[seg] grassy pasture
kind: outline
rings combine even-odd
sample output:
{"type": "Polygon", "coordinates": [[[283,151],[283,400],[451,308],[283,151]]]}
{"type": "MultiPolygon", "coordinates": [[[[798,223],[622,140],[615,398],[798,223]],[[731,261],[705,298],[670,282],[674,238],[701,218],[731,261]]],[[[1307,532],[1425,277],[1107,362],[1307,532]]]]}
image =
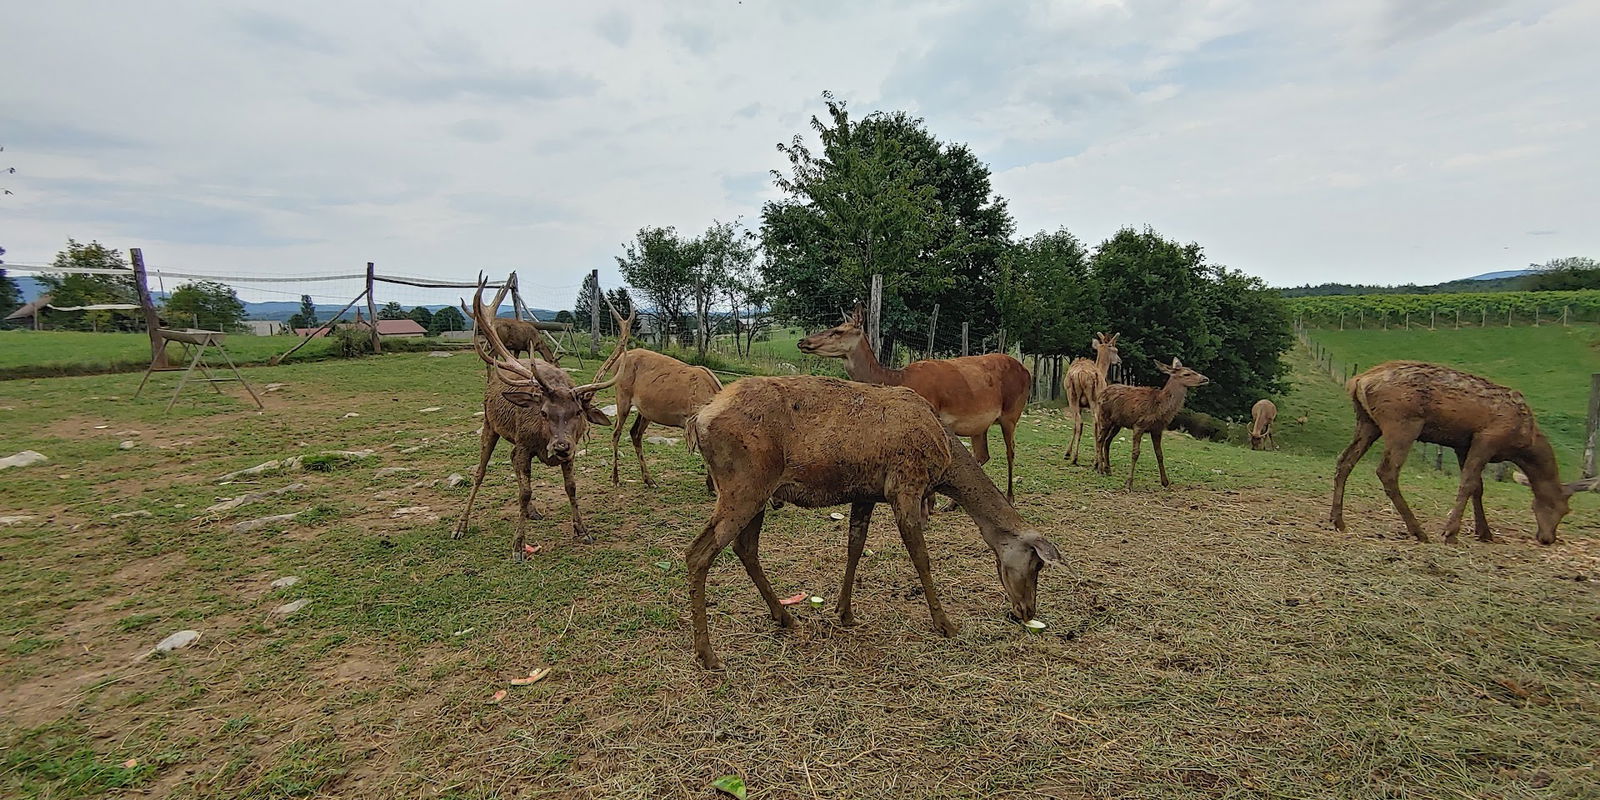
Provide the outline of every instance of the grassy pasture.
{"type": "MultiPolygon", "coordinates": [[[[56,331],[0,330],[0,379],[56,374],[62,375],[141,371],[148,366],[150,359],[150,342],[146,333],[104,333],[56,331]]],[[[299,341],[299,337],[231,335],[225,341],[229,354],[238,364],[265,363],[272,357],[287,351],[299,341]]],[[[333,342],[324,338],[309,343],[292,356],[291,360],[311,360],[326,357],[333,342]]],[[[221,357],[208,354],[208,363],[223,364],[221,357]]],[[[175,345],[168,350],[175,360],[181,351],[175,345]]]]}
{"type": "MultiPolygon", "coordinates": [[[[1486,497],[1499,542],[1411,543],[1365,464],[1351,480],[1349,534],[1324,526],[1332,457],[1349,430],[1341,392],[1300,366],[1298,399],[1331,419],[1284,427],[1282,453],[1167,436],[1172,489],[1160,489],[1147,445],[1133,493],[1121,491],[1128,444],[1116,446],[1112,478],[1062,464],[1068,422],[1052,409],[1029,413],[1019,433],[1019,511],[1059,544],[1070,565],[1041,578],[1042,635],[1009,625],[991,558],[963,514],[937,515],[927,533],[940,595],[962,633],[950,641],[933,636],[915,575],[885,512],[877,514],[859,579],[855,629],[807,607],[796,631],[776,632],[738,562],[726,553],[711,573],[712,639],[728,671],[702,672],[689,651],[682,551],[710,512],[697,458],[678,445],[646,446],[661,488],[645,489],[625,448],[620,488],[610,487],[607,432],[597,431],[580,461],[579,493],[596,545],[572,542],[558,471],[535,469],[535,501],[548,518],[528,525],[540,552],[521,566],[507,558],[516,490],[501,446],[466,539],[447,536],[468,488],[413,484],[471,472],[482,372],[472,356],[399,355],[249,369],[255,383],[284,382],[265,410],[198,390],[163,417],[160,397],[130,401],[137,374],[0,382],[0,454],[38,449],[51,463],[0,473],[0,515],[35,515],[0,529],[0,797],[713,797],[712,778],[740,773],[756,798],[1340,796],[1533,798],[1593,796],[1600,731],[1600,497],[1580,496],[1556,546],[1537,547],[1525,488],[1491,483],[1486,497]],[[377,451],[369,464],[218,485],[217,476],[281,456],[363,447],[377,451]],[[199,511],[221,498],[298,482],[306,488],[211,518],[199,511]],[[191,649],[137,661],[157,640],[186,627],[204,634],[191,649]],[[229,530],[238,521],[296,511],[296,521],[242,534],[229,530]],[[510,679],[550,666],[551,677],[488,703],[510,679]],[[311,604],[285,619],[270,609],[299,598],[311,604]],[[268,587],[285,574],[303,579],[288,590],[268,587]]],[[[788,507],[768,514],[763,559],[779,593],[837,594],[845,527],[821,511],[788,507]]],[[[1411,469],[1402,478],[1419,515],[1436,531],[1454,494],[1453,478],[1411,469]]]]}

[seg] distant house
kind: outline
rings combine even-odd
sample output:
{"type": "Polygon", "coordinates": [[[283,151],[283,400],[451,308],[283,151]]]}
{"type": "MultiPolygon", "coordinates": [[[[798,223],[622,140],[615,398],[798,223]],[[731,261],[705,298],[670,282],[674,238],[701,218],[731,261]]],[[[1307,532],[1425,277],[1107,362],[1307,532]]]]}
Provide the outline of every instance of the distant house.
{"type": "MultiPolygon", "coordinates": [[[[379,320],[377,324],[378,333],[381,338],[423,338],[427,333],[426,329],[414,320],[407,319],[397,320],[379,320]]],[[[316,328],[297,328],[293,331],[297,336],[304,338],[316,332],[317,338],[327,335],[327,330],[316,328]]],[[[337,325],[341,328],[359,328],[364,330],[369,328],[369,323],[364,320],[358,323],[337,325]]]]}
{"type": "Polygon", "coordinates": [[[252,335],[263,336],[273,336],[284,332],[286,325],[282,321],[268,320],[245,320],[243,323],[252,335]]]}

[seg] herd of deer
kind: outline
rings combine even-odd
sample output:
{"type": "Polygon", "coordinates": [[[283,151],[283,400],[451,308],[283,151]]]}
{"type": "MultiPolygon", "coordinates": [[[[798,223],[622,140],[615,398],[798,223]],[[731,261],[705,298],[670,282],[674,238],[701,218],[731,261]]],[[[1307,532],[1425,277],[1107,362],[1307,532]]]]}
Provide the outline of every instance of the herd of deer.
{"type": "MultiPolygon", "coordinates": [[[[518,360],[495,314],[505,290],[486,308],[481,283],[470,310],[478,330],[477,349],[488,369],[479,461],[466,509],[453,534],[462,537],[493,450],[501,437],[512,442],[520,511],[512,557],[523,559],[526,520],[541,518],[531,503],[531,460],[561,468],[577,537],[590,541],[578,507],[572,464],[590,424],[612,425],[612,482],[617,484],[619,439],[633,407],[639,411],[630,433],[644,482],[653,486],[640,443],[649,423],[683,428],[689,448],[702,456],[716,501],[711,517],[687,551],[694,649],[703,666],[717,668],[707,629],[705,579],[716,554],[730,544],[780,627],[795,622],[767,580],[758,553],[766,507],[850,505],[846,566],[838,604],[842,624],[854,624],[851,600],[855,574],[875,505],[888,503],[922,586],[935,629],[947,637],[957,632],[937,599],[923,534],[935,494],[944,495],[973,518],[992,553],[1015,621],[1033,620],[1039,571],[1061,559],[1054,545],[1022,519],[1014,508],[1015,429],[1030,396],[1031,375],[1017,359],[1001,354],[918,361],[898,370],[882,366],[867,343],[860,307],[836,326],[799,341],[803,353],[843,359],[850,381],[814,376],[744,378],[725,388],[710,371],[653,351],[626,348],[635,314],[621,319],[617,348],[596,372],[597,382],[575,386],[565,371],[544,359],[518,360]],[[1007,455],[1007,490],[1003,495],[985,473],[988,430],[1000,425],[1007,455]],[[594,406],[596,392],[617,387],[616,421],[594,406]],[[956,436],[971,437],[971,453],[956,436]]],[[[1397,475],[1414,440],[1454,447],[1461,462],[1461,489],[1444,529],[1447,542],[1455,540],[1467,498],[1473,499],[1479,539],[1490,539],[1482,504],[1482,469],[1490,461],[1510,461],[1522,469],[1533,491],[1538,542],[1550,544],[1576,485],[1560,485],[1554,455],[1520,393],[1450,368],[1416,362],[1388,362],[1353,378],[1348,385],[1358,419],[1355,438],[1339,459],[1330,521],[1343,531],[1342,494],[1349,471],[1380,435],[1387,441],[1378,477],[1414,537],[1428,540],[1399,490],[1397,475]]],[[[1107,369],[1118,362],[1117,335],[1098,334],[1092,343],[1095,359],[1077,359],[1063,380],[1074,433],[1066,456],[1077,464],[1085,409],[1094,421],[1095,470],[1110,474],[1109,446],[1121,429],[1133,431],[1128,488],[1132,485],[1142,436],[1149,435],[1163,486],[1168,484],[1161,442],[1190,389],[1210,382],[1176,358],[1157,367],[1169,377],[1162,388],[1107,384],[1107,369]]],[[[1270,447],[1276,406],[1264,399],[1252,409],[1251,447],[1270,447]]]]}

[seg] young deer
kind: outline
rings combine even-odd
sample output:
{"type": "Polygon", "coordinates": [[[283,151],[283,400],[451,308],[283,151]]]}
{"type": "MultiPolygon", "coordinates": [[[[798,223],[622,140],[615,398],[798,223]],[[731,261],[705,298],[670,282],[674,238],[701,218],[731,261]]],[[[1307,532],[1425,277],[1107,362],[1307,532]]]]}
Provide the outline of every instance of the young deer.
{"type": "Polygon", "coordinates": [[[514,559],[522,560],[526,520],[543,518],[532,505],[531,462],[534,457],[549,466],[560,466],[572,513],[574,534],[585,542],[590,540],[578,507],[572,461],[578,441],[586,434],[588,423],[611,424],[605,414],[591,405],[595,393],[612,385],[617,379],[575,386],[565,371],[536,358],[526,363],[514,359],[500,340],[494,326],[489,323],[493,313],[481,302],[484,283],[482,277],[471,311],[482,337],[476,351],[489,366],[484,399],[484,421],[481,434],[479,461],[465,510],[452,535],[459,539],[467,530],[471,511],[491,457],[500,437],[513,442],[511,462],[519,484],[519,518],[512,550],[514,559]]]}
{"type": "Polygon", "coordinates": [[[1383,363],[1354,377],[1346,385],[1354,407],[1357,426],[1353,440],[1338,458],[1330,520],[1337,529],[1344,531],[1343,498],[1347,477],[1355,465],[1380,435],[1385,441],[1385,451],[1377,472],[1387,495],[1418,542],[1429,540],[1399,489],[1398,476],[1414,441],[1423,441],[1455,449],[1461,474],[1458,496],[1443,528],[1446,542],[1456,542],[1468,498],[1474,505],[1476,533],[1480,541],[1493,541],[1482,503],[1482,472],[1487,463],[1508,461],[1522,469],[1532,490],[1538,543],[1553,544],[1559,523],[1569,510],[1569,496],[1585,482],[1562,485],[1555,456],[1521,393],[1480,377],[1439,365],[1409,361],[1383,363]]]}
{"type": "Polygon", "coordinates": [[[1277,406],[1269,399],[1263,398],[1255,403],[1252,408],[1252,423],[1249,435],[1252,450],[1276,449],[1272,433],[1272,429],[1277,413],[1277,406]]]}
{"type": "Polygon", "coordinates": [[[1072,362],[1063,380],[1068,410],[1073,420],[1073,434],[1066,457],[1070,458],[1073,464],[1079,464],[1083,426],[1082,413],[1085,408],[1089,410],[1091,425],[1095,419],[1101,395],[1106,387],[1109,368],[1121,362],[1116,343],[1120,334],[1097,333],[1091,344],[1095,360],[1080,358],[1072,362]]]}
{"type": "Polygon", "coordinates": [[[1013,499],[1015,428],[1030,396],[1031,376],[1018,360],[1001,353],[936,360],[917,361],[900,370],[884,368],[866,342],[862,308],[858,306],[840,325],[801,339],[796,346],[803,353],[845,360],[846,372],[853,381],[910,388],[931,403],[940,421],[957,435],[971,437],[972,451],[980,465],[989,460],[987,435],[990,428],[998,422],[1005,442],[1008,472],[1007,499],[1013,499]]]}
{"type": "MultiPolygon", "coordinates": [[[[643,480],[648,487],[655,484],[648,471],[642,450],[642,436],[650,423],[683,429],[686,420],[714,397],[722,388],[721,383],[708,368],[690,365],[672,357],[643,348],[623,351],[626,341],[622,340],[614,355],[596,371],[596,375],[603,374],[620,360],[621,366],[616,367],[617,413],[613,433],[612,482],[619,484],[619,450],[620,438],[632,408],[636,405],[639,413],[630,431],[630,438],[638,460],[643,480]]],[[[611,314],[620,324],[621,318],[613,308],[611,314]]],[[[708,474],[707,489],[713,488],[708,474]]]]}
{"type": "Polygon", "coordinates": [[[1184,365],[1175,357],[1170,366],[1157,362],[1156,367],[1170,377],[1163,388],[1108,385],[1102,394],[1095,422],[1096,450],[1095,469],[1102,474],[1110,475],[1109,448],[1120,429],[1130,428],[1132,439],[1129,475],[1124,488],[1131,490],[1140,450],[1140,437],[1148,432],[1157,461],[1161,485],[1171,486],[1163,462],[1162,435],[1183,406],[1188,389],[1209,383],[1209,378],[1184,365]]]}
{"type": "Polygon", "coordinates": [[[975,520],[994,557],[1014,617],[1025,622],[1035,615],[1038,571],[1046,564],[1058,562],[1057,548],[1026,525],[969,452],[941,424],[927,401],[906,388],[876,386],[814,376],[744,378],[723,390],[690,420],[685,430],[690,447],[700,451],[716,483],[717,499],[711,518],[687,551],[695,652],[704,666],[715,669],[719,663],[711,649],[706,618],[706,575],[715,556],[730,543],[779,626],[790,628],[795,620],[779,602],[760,565],[758,550],[766,503],[774,497],[806,508],[851,503],[847,561],[838,603],[841,622],[854,624],[851,597],[857,564],[865,545],[868,525],[875,503],[886,502],[892,506],[902,539],[917,570],[936,631],[950,637],[958,630],[940,606],[923,537],[927,501],[935,491],[953,498],[975,520]]]}

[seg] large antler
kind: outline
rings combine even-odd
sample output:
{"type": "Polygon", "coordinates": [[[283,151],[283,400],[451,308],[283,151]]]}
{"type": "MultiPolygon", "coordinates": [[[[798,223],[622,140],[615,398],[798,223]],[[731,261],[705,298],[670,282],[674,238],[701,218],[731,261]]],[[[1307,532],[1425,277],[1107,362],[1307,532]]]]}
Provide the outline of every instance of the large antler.
{"type": "MultiPolygon", "coordinates": [[[[539,385],[543,390],[547,388],[534,369],[522,364],[508,351],[493,325],[493,312],[485,308],[482,301],[482,295],[487,285],[485,276],[481,272],[479,282],[474,298],[471,315],[484,342],[476,343],[475,350],[484,362],[502,372],[502,378],[512,385],[539,385]],[[514,379],[506,377],[505,372],[519,377],[514,379]]],[[[492,308],[497,310],[508,288],[503,285],[496,296],[492,308]]]]}
{"type": "Polygon", "coordinates": [[[629,340],[632,325],[637,315],[637,308],[631,309],[628,319],[622,319],[607,298],[607,303],[612,315],[619,322],[620,328],[618,341],[613,353],[596,372],[597,376],[602,374],[607,365],[614,364],[616,369],[611,378],[605,381],[587,384],[577,387],[573,390],[575,394],[593,393],[608,388],[617,382],[620,377],[623,357],[629,340]]]}

